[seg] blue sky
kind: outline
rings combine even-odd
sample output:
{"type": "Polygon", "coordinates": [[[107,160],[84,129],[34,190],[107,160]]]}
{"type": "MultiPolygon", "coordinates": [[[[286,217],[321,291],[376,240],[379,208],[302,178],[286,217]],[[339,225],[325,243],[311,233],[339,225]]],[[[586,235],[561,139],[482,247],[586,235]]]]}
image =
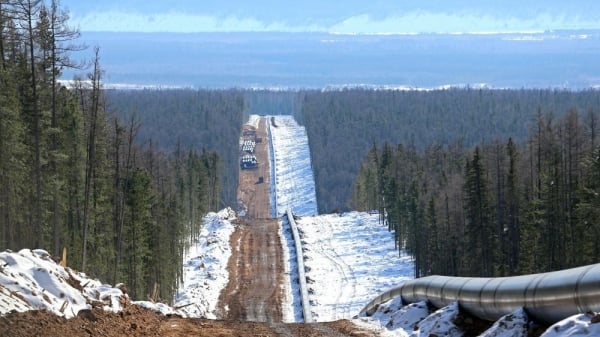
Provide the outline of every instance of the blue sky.
{"type": "Polygon", "coordinates": [[[294,2],[271,0],[179,0],[171,1],[139,0],[104,0],[100,1],[62,0],[61,4],[69,9],[73,24],[83,31],[210,32],[280,31],[287,32],[301,32],[312,31],[353,34],[396,33],[475,33],[498,32],[529,32],[568,29],[600,29],[600,1],[594,0],[545,1],[485,0],[474,1],[468,0],[367,0],[328,1],[324,0],[299,0],[294,2]]]}

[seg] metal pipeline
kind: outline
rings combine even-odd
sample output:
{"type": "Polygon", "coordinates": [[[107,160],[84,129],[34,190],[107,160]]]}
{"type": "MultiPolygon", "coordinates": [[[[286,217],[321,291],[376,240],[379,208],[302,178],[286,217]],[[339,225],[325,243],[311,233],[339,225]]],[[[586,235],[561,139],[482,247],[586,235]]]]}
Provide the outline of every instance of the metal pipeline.
{"type": "Polygon", "coordinates": [[[425,300],[429,301],[435,307],[440,308],[457,301],[461,308],[480,318],[493,321],[520,308],[524,308],[531,317],[549,323],[554,323],[565,318],[579,313],[600,311],[600,263],[581,267],[552,272],[511,277],[489,278],[479,278],[436,276],[430,276],[406,281],[398,287],[388,290],[371,301],[362,309],[361,314],[373,315],[378,305],[398,296],[407,304],[425,300]]]}

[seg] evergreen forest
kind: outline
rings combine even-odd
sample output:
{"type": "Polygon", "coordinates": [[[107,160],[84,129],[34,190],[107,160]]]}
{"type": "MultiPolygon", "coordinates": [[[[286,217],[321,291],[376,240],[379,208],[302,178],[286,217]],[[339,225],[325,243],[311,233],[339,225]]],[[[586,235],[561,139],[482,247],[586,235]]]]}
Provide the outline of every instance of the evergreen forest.
{"type": "MultiPolygon", "coordinates": [[[[69,14],[59,6],[57,1],[17,0],[0,2],[0,249],[44,248],[53,256],[61,256],[66,248],[67,265],[110,283],[124,282],[132,298],[171,301],[181,275],[182,254],[189,242],[199,235],[202,215],[221,208],[221,179],[223,171],[223,159],[216,150],[210,150],[201,143],[206,137],[195,138],[196,144],[180,139],[173,149],[167,151],[150,137],[140,140],[146,129],[137,110],[117,112],[107,102],[107,93],[104,89],[100,47],[86,48],[78,43],[79,32],[68,25],[69,14]],[[76,68],[83,74],[72,81],[68,88],[58,80],[66,68],[76,68]],[[71,61],[71,53],[84,50],[92,53],[89,62],[82,64],[71,61]]],[[[242,109],[235,106],[236,100],[227,93],[185,92],[179,94],[195,96],[193,111],[208,111],[200,101],[225,106],[238,119],[238,126],[230,125],[238,133],[242,109]]],[[[225,114],[198,116],[208,123],[216,117],[230,123],[225,114]]]]}
{"type": "Polygon", "coordinates": [[[379,145],[384,143],[401,144],[420,151],[436,144],[446,147],[457,144],[470,148],[489,141],[512,138],[516,142],[525,141],[531,129],[536,125],[539,112],[552,114],[556,118],[560,118],[572,109],[582,114],[600,109],[600,91],[594,90],[575,91],[548,89],[506,89],[502,90],[459,88],[440,90],[384,90],[351,88],[347,89],[300,92],[296,100],[293,113],[298,121],[307,128],[316,186],[319,212],[325,213],[337,210],[351,210],[352,187],[363,160],[374,144],[379,145]]]}
{"type": "Polygon", "coordinates": [[[517,142],[511,137],[485,141],[469,147],[458,141],[450,144],[433,143],[420,150],[413,144],[391,144],[386,142],[379,146],[374,145],[361,163],[358,176],[353,189],[353,206],[363,210],[377,209],[388,216],[383,219],[394,233],[398,249],[405,248],[415,258],[415,277],[435,274],[468,276],[506,276],[551,271],[595,263],[600,260],[600,151],[598,139],[599,114],[593,109],[584,112],[571,109],[559,117],[551,113],[538,112],[526,138],[517,142]]]}

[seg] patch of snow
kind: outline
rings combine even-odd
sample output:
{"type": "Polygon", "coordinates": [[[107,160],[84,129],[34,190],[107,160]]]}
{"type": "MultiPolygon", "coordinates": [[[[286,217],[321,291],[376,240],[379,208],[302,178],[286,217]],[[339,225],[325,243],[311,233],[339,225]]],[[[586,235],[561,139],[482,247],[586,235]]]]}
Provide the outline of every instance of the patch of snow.
{"type": "Polygon", "coordinates": [[[509,314],[502,317],[494,323],[492,327],[485,331],[480,337],[528,337],[528,327],[529,321],[528,317],[526,313],[523,309],[519,309],[514,312],[509,314]]]}
{"type": "Polygon", "coordinates": [[[390,330],[396,330],[400,329],[404,331],[414,331],[422,320],[431,314],[430,309],[426,302],[424,301],[403,305],[403,304],[399,296],[379,306],[377,310],[370,318],[371,319],[379,321],[381,325],[390,330]]]}
{"type": "Polygon", "coordinates": [[[121,301],[128,297],[119,289],[89,278],[83,273],[76,272],[67,267],[60,266],[50,256],[47,251],[39,249],[34,250],[24,249],[18,252],[6,251],[0,253],[0,315],[4,315],[14,310],[20,312],[30,310],[46,310],[67,318],[74,317],[80,310],[91,309],[92,304],[102,306],[105,310],[116,311],[122,310],[121,301]]]}
{"type": "Polygon", "coordinates": [[[379,223],[379,215],[362,212],[352,212],[341,214],[333,214],[310,217],[303,217],[296,220],[302,241],[309,298],[312,305],[313,319],[320,322],[342,319],[349,319],[357,315],[368,302],[382,292],[399,284],[404,280],[412,278],[413,262],[411,257],[395,250],[393,235],[385,225],[379,223]]]}
{"type": "Polygon", "coordinates": [[[376,336],[385,337],[409,337],[408,333],[402,329],[390,330],[381,325],[378,321],[373,320],[366,318],[360,318],[351,320],[356,325],[364,329],[374,332],[376,336]]]}
{"type": "Polygon", "coordinates": [[[161,314],[166,315],[181,314],[180,312],[176,310],[172,307],[166,304],[157,302],[143,301],[133,301],[132,303],[134,304],[145,308],[156,312],[160,312],[161,314]]]}
{"type": "Polygon", "coordinates": [[[198,240],[194,242],[184,256],[183,282],[174,299],[174,307],[179,308],[178,312],[191,317],[201,317],[215,319],[219,316],[217,309],[218,299],[221,292],[226,286],[229,280],[229,274],[227,268],[228,261],[232,251],[229,240],[235,228],[231,221],[235,218],[235,214],[230,207],[217,213],[208,213],[203,220],[204,224],[198,240]]]}
{"type": "MultiPolygon", "coordinates": [[[[298,221],[298,226],[301,233],[309,295],[312,306],[313,319],[317,321],[330,321],[343,318],[349,319],[358,314],[366,303],[381,292],[395,286],[402,280],[409,278],[413,271],[412,259],[403,253],[401,257],[394,247],[393,233],[388,232],[387,227],[379,224],[377,214],[353,212],[352,213],[317,216],[316,195],[307,136],[304,127],[298,125],[292,116],[273,116],[269,118],[272,150],[271,161],[275,185],[271,197],[272,203],[276,205],[276,215],[280,216],[290,207],[295,215],[306,216],[298,221]]],[[[292,301],[284,303],[284,308],[288,308],[287,320],[292,319],[291,308],[295,313],[294,320],[299,322],[299,303],[297,286],[294,258],[285,256],[286,276],[290,280],[287,285],[294,295],[292,301]],[[292,270],[288,277],[287,270],[292,270]]],[[[285,243],[283,247],[291,255],[295,254],[291,235],[283,239],[285,243]]],[[[287,228],[281,233],[286,234],[287,228]]]]}
{"type": "Polygon", "coordinates": [[[458,303],[455,302],[436,311],[420,322],[417,330],[412,331],[409,337],[424,337],[428,336],[449,337],[462,337],[463,333],[460,328],[456,326],[454,322],[459,313],[458,303]]]}
{"type": "Polygon", "coordinates": [[[273,150],[273,158],[275,175],[276,211],[278,217],[282,216],[288,208],[292,209],[293,213],[299,215],[317,215],[316,192],[307,135],[305,128],[297,124],[292,116],[273,116],[271,120],[275,123],[270,125],[270,132],[273,150]]]}
{"type": "Polygon", "coordinates": [[[563,337],[567,336],[572,337],[585,337],[600,336],[600,320],[598,314],[586,313],[569,317],[553,325],[544,332],[540,337],[563,337]]]}
{"type": "Polygon", "coordinates": [[[246,124],[255,127],[253,128],[257,128],[259,127],[260,117],[259,115],[250,115],[249,118],[248,122],[246,124]]]}

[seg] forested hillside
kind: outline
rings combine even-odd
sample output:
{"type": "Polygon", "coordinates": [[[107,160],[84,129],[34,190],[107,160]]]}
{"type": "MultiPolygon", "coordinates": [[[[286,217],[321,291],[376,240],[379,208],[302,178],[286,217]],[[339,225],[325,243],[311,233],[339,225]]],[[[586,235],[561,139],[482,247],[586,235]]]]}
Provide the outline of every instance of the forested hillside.
{"type": "Polygon", "coordinates": [[[572,108],[584,113],[591,109],[600,109],[600,92],[594,90],[577,92],[558,90],[489,90],[459,89],[423,91],[349,89],[334,91],[303,91],[297,120],[306,127],[310,144],[320,212],[328,212],[337,209],[349,209],[353,183],[366,154],[374,144],[400,144],[420,150],[434,144],[442,145],[459,144],[469,148],[482,142],[511,137],[518,142],[526,139],[528,132],[535,126],[538,111],[552,113],[559,118],[572,108]]]}
{"type": "Polygon", "coordinates": [[[374,146],[361,164],[359,176],[354,186],[353,203],[358,209],[373,209],[386,210],[388,226],[395,231],[398,247],[406,247],[415,257],[415,276],[434,274],[472,276],[503,276],[551,271],[595,263],[600,259],[600,152],[598,133],[600,114],[594,109],[580,112],[570,108],[565,114],[537,113],[526,138],[517,141],[506,137],[466,147],[458,143],[448,145],[435,143],[420,149],[408,144],[374,146]]]}
{"type": "Polygon", "coordinates": [[[77,45],[78,32],[68,27],[68,14],[53,1],[20,0],[0,3],[0,249],[44,248],[58,257],[66,247],[68,265],[110,283],[125,282],[133,299],[161,298],[167,300],[171,299],[181,272],[181,258],[184,246],[190,237],[198,234],[202,215],[219,207],[221,159],[215,151],[202,151],[202,143],[192,147],[180,145],[175,151],[162,151],[152,142],[138,143],[138,136],[146,132],[137,114],[129,114],[123,119],[114,109],[107,109],[105,93],[102,88],[101,50],[94,48],[89,68],[83,69],[69,60],[71,51],[84,49],[77,45]],[[87,75],[74,81],[69,89],[56,81],[66,67],[76,68],[87,75]]]}

